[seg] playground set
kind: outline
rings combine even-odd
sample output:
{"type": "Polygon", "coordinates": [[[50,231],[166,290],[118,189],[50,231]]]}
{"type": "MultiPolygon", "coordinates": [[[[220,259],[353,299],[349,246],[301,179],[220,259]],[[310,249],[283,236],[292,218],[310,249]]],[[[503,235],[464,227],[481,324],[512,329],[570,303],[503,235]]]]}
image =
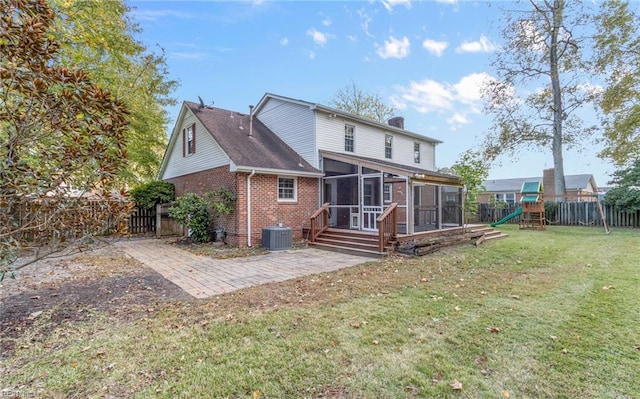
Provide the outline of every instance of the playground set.
{"type": "Polygon", "coordinates": [[[545,210],[543,194],[543,187],[542,182],[537,181],[535,182],[524,182],[521,191],[521,206],[517,208],[515,212],[508,215],[498,221],[491,223],[491,227],[495,227],[506,222],[511,219],[520,216],[520,221],[519,225],[521,229],[532,229],[545,230],[545,210]]]}

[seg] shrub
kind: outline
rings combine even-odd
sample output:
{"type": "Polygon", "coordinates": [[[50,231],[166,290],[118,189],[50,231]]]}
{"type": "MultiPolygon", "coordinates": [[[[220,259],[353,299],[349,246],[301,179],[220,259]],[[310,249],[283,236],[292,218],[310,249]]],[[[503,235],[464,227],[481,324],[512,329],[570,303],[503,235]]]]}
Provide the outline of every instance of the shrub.
{"type": "Polygon", "coordinates": [[[208,209],[209,205],[203,198],[193,193],[187,193],[177,199],[172,207],[168,211],[170,216],[189,228],[192,239],[197,242],[208,242],[211,236],[209,227],[211,219],[208,209]]]}
{"type": "Polygon", "coordinates": [[[132,197],[139,208],[147,209],[155,207],[158,204],[172,202],[175,198],[175,188],[173,184],[165,181],[153,181],[137,187],[130,192],[130,196],[132,197]]]}

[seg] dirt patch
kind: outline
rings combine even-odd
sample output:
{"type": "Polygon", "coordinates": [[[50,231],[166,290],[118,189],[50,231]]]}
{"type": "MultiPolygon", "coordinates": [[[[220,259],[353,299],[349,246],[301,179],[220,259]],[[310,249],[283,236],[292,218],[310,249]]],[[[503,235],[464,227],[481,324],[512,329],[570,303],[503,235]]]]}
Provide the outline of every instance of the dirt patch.
{"type": "Polygon", "coordinates": [[[142,265],[112,246],[108,246],[88,253],[56,259],[46,259],[28,266],[16,273],[16,280],[5,280],[0,286],[0,342],[0,357],[9,357],[13,352],[15,340],[27,331],[39,318],[48,317],[48,327],[39,332],[44,335],[51,329],[66,324],[85,321],[97,313],[102,313],[120,319],[134,319],[146,313],[151,306],[170,301],[193,299],[187,293],[154,271],[142,265]]]}

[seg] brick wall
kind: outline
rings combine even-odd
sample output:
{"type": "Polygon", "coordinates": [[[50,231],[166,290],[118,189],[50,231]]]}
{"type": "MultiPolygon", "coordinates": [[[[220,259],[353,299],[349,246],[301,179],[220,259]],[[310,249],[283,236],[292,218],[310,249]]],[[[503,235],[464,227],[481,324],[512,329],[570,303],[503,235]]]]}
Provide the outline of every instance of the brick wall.
{"type": "MultiPolygon", "coordinates": [[[[293,235],[294,239],[302,238],[302,230],[309,227],[309,219],[311,215],[318,207],[318,179],[297,177],[297,202],[278,202],[278,176],[256,174],[251,179],[251,245],[257,245],[262,243],[262,228],[280,224],[293,229],[293,235]]],[[[238,173],[238,226],[237,245],[242,246],[247,246],[247,231],[246,182],[248,174],[244,173],[238,173]]]]}
{"type": "MultiPolygon", "coordinates": [[[[278,176],[256,174],[251,179],[251,245],[258,245],[262,244],[262,228],[282,223],[286,227],[292,227],[294,239],[302,238],[302,230],[309,227],[309,219],[311,215],[318,207],[318,179],[297,177],[297,202],[278,202],[278,176]]],[[[189,192],[201,195],[209,191],[224,188],[236,194],[236,210],[229,215],[219,217],[214,225],[225,228],[227,234],[227,244],[237,246],[244,246],[248,245],[247,234],[247,179],[248,173],[237,173],[229,171],[228,166],[224,166],[166,180],[175,185],[177,197],[189,192]]]]}
{"type": "MultiPolygon", "coordinates": [[[[236,193],[238,189],[237,174],[229,171],[228,165],[177,177],[165,180],[175,184],[176,197],[182,196],[185,193],[195,193],[200,195],[223,188],[231,192],[236,193]]],[[[238,219],[237,211],[227,215],[221,215],[214,223],[214,228],[223,228],[227,232],[228,238],[227,242],[232,245],[237,245],[238,219]]]]}

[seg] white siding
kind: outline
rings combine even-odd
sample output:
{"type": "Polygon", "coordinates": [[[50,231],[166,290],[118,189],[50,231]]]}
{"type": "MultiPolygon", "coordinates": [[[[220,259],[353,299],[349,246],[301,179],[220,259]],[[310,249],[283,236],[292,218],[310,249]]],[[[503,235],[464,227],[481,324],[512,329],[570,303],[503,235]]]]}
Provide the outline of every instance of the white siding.
{"type": "Polygon", "coordinates": [[[435,170],[435,147],[431,141],[418,139],[395,131],[380,128],[356,122],[340,117],[334,118],[326,114],[317,112],[318,150],[323,150],[384,160],[403,165],[416,167],[428,170],[435,170]],[[355,126],[354,152],[345,152],[344,140],[345,124],[355,126]],[[385,134],[393,135],[392,159],[385,159],[385,134]],[[414,142],[420,142],[420,164],[414,163],[414,142]]]}
{"type": "Polygon", "coordinates": [[[299,154],[310,164],[315,167],[319,167],[318,152],[316,148],[315,133],[314,111],[305,105],[288,102],[273,98],[269,98],[265,104],[255,116],[277,135],[295,151],[299,154]]]}
{"type": "Polygon", "coordinates": [[[187,110],[185,116],[180,124],[178,129],[174,131],[174,135],[168,156],[168,161],[164,172],[160,179],[167,179],[209,169],[229,164],[229,160],[227,156],[211,135],[202,124],[191,112],[187,110]],[[188,155],[183,157],[183,147],[182,130],[194,123],[196,124],[195,132],[196,134],[196,150],[195,154],[188,155]]]}

